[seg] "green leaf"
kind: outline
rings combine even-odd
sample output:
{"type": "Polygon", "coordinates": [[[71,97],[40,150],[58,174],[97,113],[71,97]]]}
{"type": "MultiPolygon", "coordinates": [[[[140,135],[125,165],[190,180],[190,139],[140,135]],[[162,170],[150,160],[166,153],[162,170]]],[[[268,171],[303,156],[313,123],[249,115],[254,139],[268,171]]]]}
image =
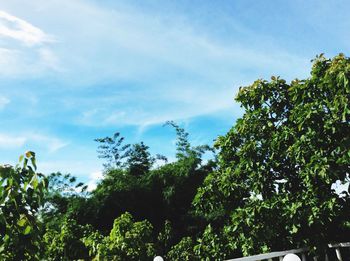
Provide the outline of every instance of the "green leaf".
{"type": "Polygon", "coordinates": [[[37,169],[36,162],[36,161],[35,157],[32,157],[31,160],[32,165],[33,165],[35,171],[37,169]]]}
{"type": "Polygon", "coordinates": [[[32,179],[31,183],[34,189],[36,189],[39,183],[39,181],[37,177],[37,175],[34,175],[32,179]]]}
{"type": "Polygon", "coordinates": [[[28,187],[29,183],[30,182],[26,181],[23,186],[24,191],[28,190],[27,189],[27,185],[28,187]]]}
{"type": "Polygon", "coordinates": [[[28,225],[27,225],[24,231],[24,235],[28,235],[32,230],[32,227],[28,225]]]}
{"type": "Polygon", "coordinates": [[[23,168],[26,169],[28,162],[28,158],[24,158],[23,168]]]}
{"type": "Polygon", "coordinates": [[[23,227],[27,222],[26,218],[22,217],[17,223],[20,227],[23,227]]]}

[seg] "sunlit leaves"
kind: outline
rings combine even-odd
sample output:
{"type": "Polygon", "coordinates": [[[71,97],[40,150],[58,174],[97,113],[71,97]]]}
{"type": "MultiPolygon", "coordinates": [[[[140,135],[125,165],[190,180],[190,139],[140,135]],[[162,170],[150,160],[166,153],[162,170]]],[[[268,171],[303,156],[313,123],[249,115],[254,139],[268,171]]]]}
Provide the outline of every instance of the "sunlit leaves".
{"type": "Polygon", "coordinates": [[[0,180],[0,202],[1,208],[0,215],[1,225],[0,254],[1,260],[38,260],[40,253],[40,223],[37,219],[37,212],[42,205],[45,192],[47,188],[47,179],[41,174],[35,172],[36,168],[35,153],[28,150],[25,154],[19,157],[19,161],[22,166],[18,165],[16,167],[8,166],[0,166],[1,179],[0,180]]]}
{"type": "Polygon", "coordinates": [[[216,222],[223,216],[231,215],[232,220],[223,227],[227,231],[231,231],[232,244],[243,250],[243,254],[251,254],[290,245],[295,246],[306,244],[315,246],[324,244],[337,237],[332,230],[340,228],[340,218],[349,200],[349,195],[347,191],[342,192],[342,200],[331,187],[336,181],[345,182],[350,172],[350,160],[349,156],[350,146],[350,59],[341,54],[330,60],[321,55],[314,60],[310,78],[305,80],[295,80],[289,83],[278,77],[271,77],[271,81],[257,80],[251,85],[240,89],[236,99],[246,111],[226,135],[219,138],[215,146],[220,149],[219,158],[220,170],[210,175],[199,190],[194,203],[198,213],[205,214],[208,219],[216,222]],[[238,195],[235,201],[232,195],[238,195]]]}

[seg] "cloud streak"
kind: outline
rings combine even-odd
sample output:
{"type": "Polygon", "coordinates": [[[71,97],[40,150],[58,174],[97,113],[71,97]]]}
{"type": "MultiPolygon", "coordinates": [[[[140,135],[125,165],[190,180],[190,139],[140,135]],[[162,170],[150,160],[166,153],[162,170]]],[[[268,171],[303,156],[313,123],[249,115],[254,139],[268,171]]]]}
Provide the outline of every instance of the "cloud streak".
{"type": "Polygon", "coordinates": [[[9,149],[22,147],[25,143],[27,139],[24,137],[18,137],[10,135],[0,133],[0,148],[9,149]]]}
{"type": "MultiPolygon", "coordinates": [[[[87,173],[94,173],[98,168],[94,165],[84,169],[84,165],[93,160],[95,149],[91,143],[78,154],[73,148],[100,136],[108,135],[117,130],[139,134],[141,140],[167,120],[182,122],[211,118],[214,124],[203,124],[198,131],[206,130],[214,137],[219,127],[214,122],[220,122],[221,133],[242,112],[232,100],[239,86],[247,85],[259,78],[269,79],[275,73],[288,80],[308,77],[310,61],[317,53],[325,52],[329,57],[339,51],[348,52],[349,48],[347,26],[338,26],[348,20],[347,8],[335,8],[328,3],[314,13],[322,1],[314,1],[306,5],[301,1],[288,1],[281,3],[252,3],[245,1],[220,1],[214,4],[210,1],[202,1],[200,5],[192,1],[139,1],[55,0],[51,1],[43,0],[30,1],[12,0],[1,2],[0,23],[0,88],[1,92],[0,105],[2,120],[7,129],[3,132],[3,140],[12,140],[11,146],[21,149],[28,144],[39,147],[42,152],[56,157],[65,154],[56,165],[58,169],[82,169],[87,173]],[[21,130],[24,126],[31,130],[39,129],[54,136],[20,132],[19,139],[10,135],[11,130],[21,130]],[[89,148],[92,157],[75,164],[81,154],[85,156],[89,148]],[[55,137],[66,137],[73,144],[55,137]],[[329,18],[325,24],[324,17],[329,18]]],[[[163,149],[165,145],[158,143],[158,131],[153,143],[163,149]]],[[[8,152],[4,148],[1,152],[4,159],[8,152]]],[[[55,163],[46,159],[47,165],[55,163]]]]}
{"type": "Polygon", "coordinates": [[[46,33],[38,27],[33,25],[27,21],[22,19],[7,12],[0,10],[0,77],[13,78],[21,77],[26,78],[32,78],[43,74],[48,71],[52,70],[56,71],[60,70],[59,59],[49,46],[57,42],[56,41],[55,37],[46,33]]]}
{"type": "Polygon", "coordinates": [[[45,43],[54,42],[54,38],[52,36],[45,34],[42,30],[26,21],[10,14],[6,12],[0,10],[0,36],[14,39],[28,46],[40,45],[45,43]]]}
{"type": "Polygon", "coordinates": [[[4,149],[8,148],[13,149],[17,149],[19,148],[24,149],[45,148],[46,152],[53,153],[67,146],[69,143],[58,138],[45,135],[41,134],[34,133],[19,135],[12,135],[5,133],[0,133],[0,148],[4,149]]]}

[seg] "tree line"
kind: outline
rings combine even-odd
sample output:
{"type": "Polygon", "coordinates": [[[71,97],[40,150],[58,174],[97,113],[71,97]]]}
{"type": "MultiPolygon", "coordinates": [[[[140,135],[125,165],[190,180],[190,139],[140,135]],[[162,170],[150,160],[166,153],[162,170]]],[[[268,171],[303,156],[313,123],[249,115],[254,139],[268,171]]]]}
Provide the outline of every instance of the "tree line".
{"type": "Polygon", "coordinates": [[[70,174],[52,173],[46,176],[36,172],[35,153],[30,151],[21,156],[18,166],[0,166],[0,256],[3,260],[152,260],[154,256],[161,255],[167,260],[219,260],[279,250],[309,246],[316,255],[331,242],[347,241],[350,230],[350,206],[349,191],[335,191],[335,182],[346,184],[350,181],[350,59],[342,54],[330,59],[319,54],[313,61],[310,77],[304,80],[295,79],[289,83],[279,77],[272,77],[269,81],[259,79],[249,86],[240,88],[236,99],[244,110],[243,115],[225,135],[219,136],[212,147],[207,145],[193,146],[189,140],[189,134],[180,126],[173,122],[166,123],[176,131],[176,160],[170,163],[163,155],[152,155],[145,143],[127,144],[119,132],[110,137],[96,139],[99,157],[105,160],[103,178],[92,192],[87,192],[87,186],[70,174]],[[208,151],[213,155],[209,161],[202,156],[208,151]]]}

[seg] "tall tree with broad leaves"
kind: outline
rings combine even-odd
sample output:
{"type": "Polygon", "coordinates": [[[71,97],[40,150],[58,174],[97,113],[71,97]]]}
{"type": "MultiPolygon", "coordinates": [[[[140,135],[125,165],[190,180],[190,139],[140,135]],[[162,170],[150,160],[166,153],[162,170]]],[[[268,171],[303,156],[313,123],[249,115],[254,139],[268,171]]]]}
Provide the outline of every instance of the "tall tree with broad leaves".
{"type": "Polygon", "coordinates": [[[220,231],[231,249],[241,249],[241,254],[248,255],[291,247],[310,246],[320,250],[331,241],[340,241],[345,229],[344,225],[350,216],[348,191],[336,192],[333,183],[338,182],[344,183],[349,182],[350,160],[350,59],[341,54],[331,59],[326,59],[322,54],[313,61],[311,77],[305,80],[294,80],[289,83],[279,77],[272,77],[271,81],[257,80],[251,85],[240,89],[236,99],[245,110],[243,117],[239,119],[229,132],[217,140],[216,146],[219,150],[219,170],[209,175],[198,192],[194,202],[198,214],[203,215],[211,222],[220,220],[224,223],[220,231]]]}

